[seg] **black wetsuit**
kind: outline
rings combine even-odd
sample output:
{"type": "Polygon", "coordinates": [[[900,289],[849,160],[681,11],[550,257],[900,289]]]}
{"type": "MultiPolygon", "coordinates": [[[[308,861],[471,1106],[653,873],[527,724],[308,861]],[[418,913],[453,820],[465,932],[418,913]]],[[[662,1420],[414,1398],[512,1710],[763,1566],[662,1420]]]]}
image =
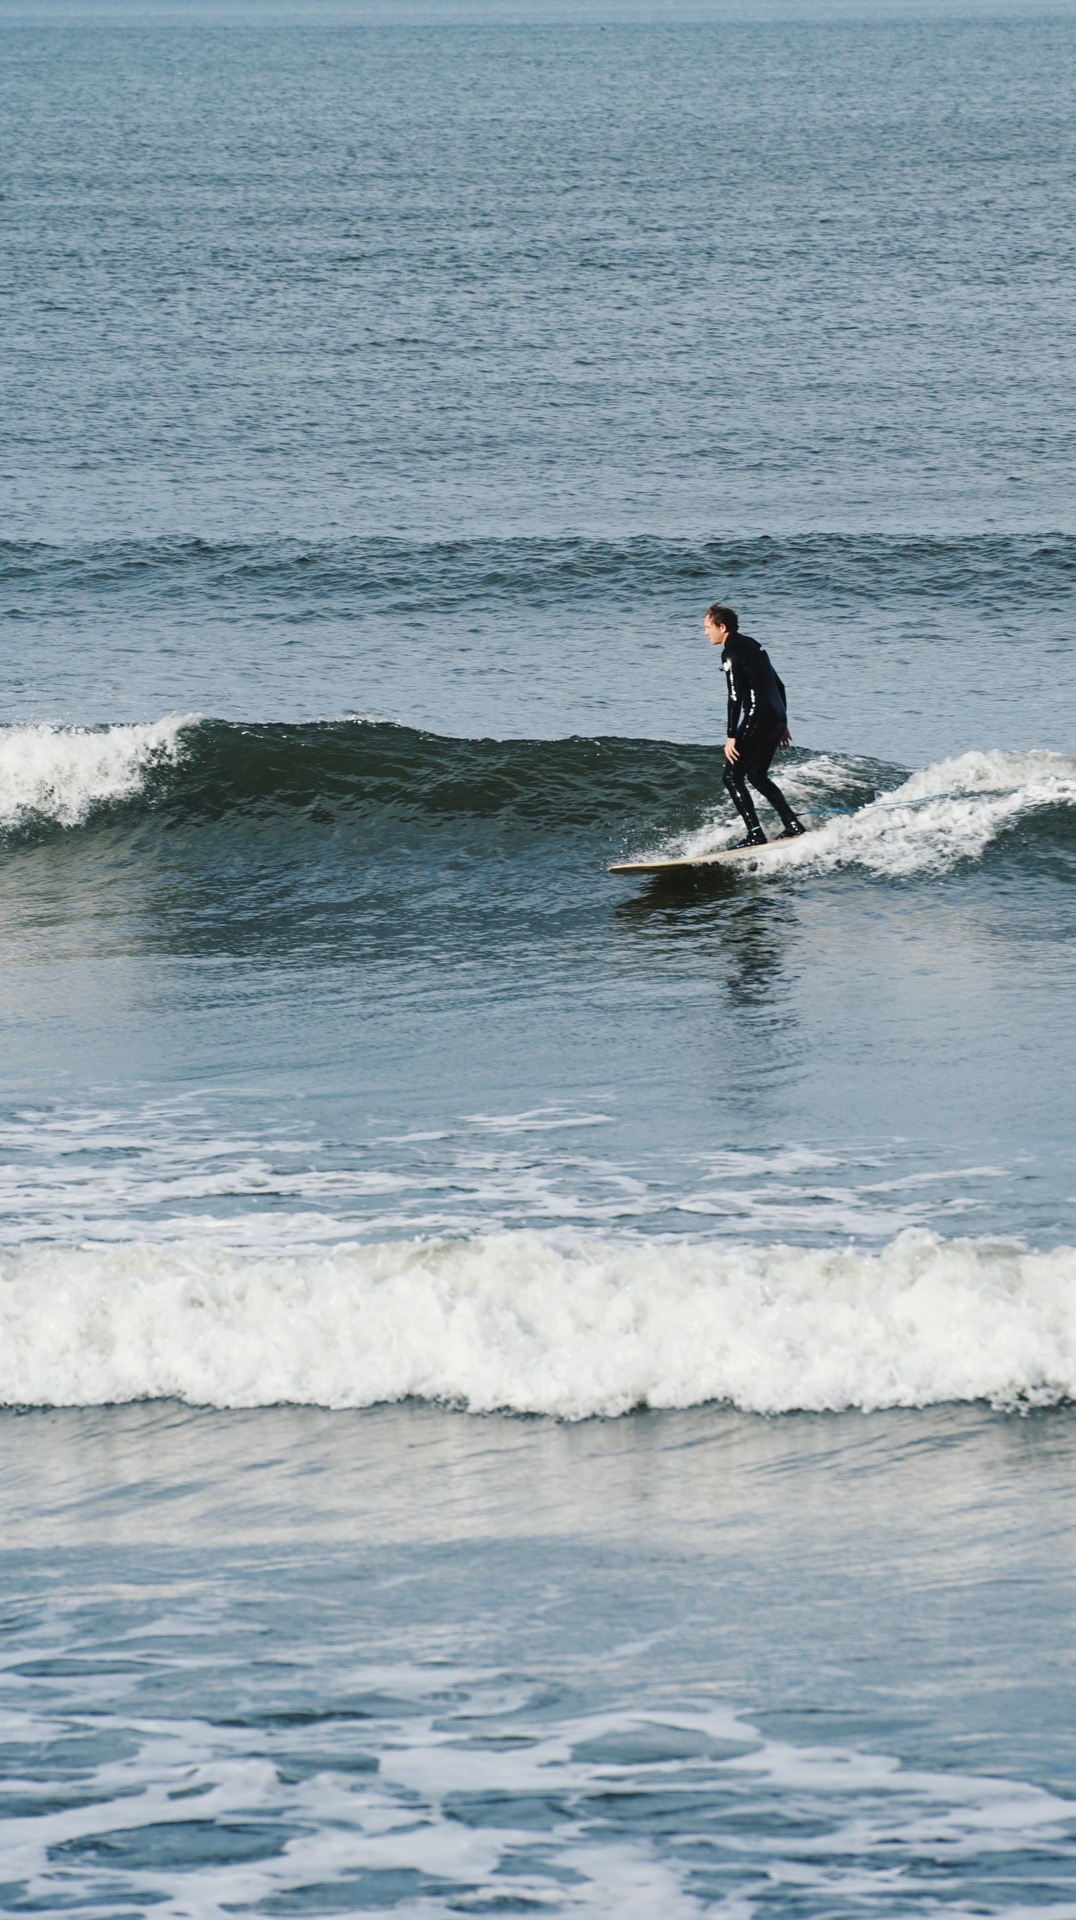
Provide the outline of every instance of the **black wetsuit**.
{"type": "Polygon", "coordinates": [[[734,764],[725,759],[722,780],[751,837],[764,838],[747,782],[757,789],[779,815],[786,832],[802,832],[802,826],[778,786],[768,776],[770,764],[788,729],[785,689],[765,650],[750,636],[740,633],[728,637],[720,658],[728,683],[727,737],[734,738],[740,755],[734,764]]]}

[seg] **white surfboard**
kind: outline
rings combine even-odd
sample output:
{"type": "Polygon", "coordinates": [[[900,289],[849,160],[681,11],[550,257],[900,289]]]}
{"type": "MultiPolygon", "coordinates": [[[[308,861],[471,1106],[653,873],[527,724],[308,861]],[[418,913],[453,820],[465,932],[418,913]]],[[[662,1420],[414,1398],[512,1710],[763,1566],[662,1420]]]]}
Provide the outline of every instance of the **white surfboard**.
{"type": "MultiPolygon", "coordinates": [[[[647,875],[696,871],[719,867],[732,866],[759,859],[794,844],[794,840],[774,839],[752,847],[732,847],[701,855],[671,858],[653,858],[612,864],[607,869],[610,873],[647,875]]],[[[795,836],[796,841],[807,836],[795,836]]]]}

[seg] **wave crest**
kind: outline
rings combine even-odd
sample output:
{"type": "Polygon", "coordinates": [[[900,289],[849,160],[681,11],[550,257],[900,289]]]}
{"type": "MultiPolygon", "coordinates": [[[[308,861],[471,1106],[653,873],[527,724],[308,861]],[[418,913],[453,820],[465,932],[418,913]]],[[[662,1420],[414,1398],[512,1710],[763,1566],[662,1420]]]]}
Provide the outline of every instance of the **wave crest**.
{"type": "Polygon", "coordinates": [[[164,766],[175,767],[182,756],[181,733],[192,724],[190,718],[172,717],[145,724],[92,729],[44,725],[0,730],[0,829],[10,832],[43,821],[69,828],[83,825],[96,809],[141,796],[150,770],[164,766]]]}
{"type": "Polygon", "coordinates": [[[835,822],[830,830],[832,849],[818,850],[819,856],[841,865],[851,860],[893,877],[951,867],[961,860],[978,858],[997,835],[1020,820],[1047,809],[1076,807],[1076,761],[1045,751],[1021,753],[999,751],[971,752],[921,770],[851,819],[835,822]]]}

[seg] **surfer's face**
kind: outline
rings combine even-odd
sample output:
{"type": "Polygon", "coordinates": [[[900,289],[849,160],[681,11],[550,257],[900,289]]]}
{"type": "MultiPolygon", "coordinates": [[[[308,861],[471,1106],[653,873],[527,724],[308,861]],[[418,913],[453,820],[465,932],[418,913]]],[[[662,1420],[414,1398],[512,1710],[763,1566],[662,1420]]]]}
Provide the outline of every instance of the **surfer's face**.
{"type": "Polygon", "coordinates": [[[724,624],[719,625],[708,615],[705,622],[705,630],[712,645],[724,647],[728,637],[728,629],[724,624]]]}

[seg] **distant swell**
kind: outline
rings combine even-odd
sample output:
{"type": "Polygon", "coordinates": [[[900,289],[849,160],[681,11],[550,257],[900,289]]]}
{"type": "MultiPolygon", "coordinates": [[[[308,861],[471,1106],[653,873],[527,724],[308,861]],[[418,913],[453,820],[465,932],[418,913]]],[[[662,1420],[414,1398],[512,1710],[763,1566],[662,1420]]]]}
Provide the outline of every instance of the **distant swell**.
{"type": "Polygon", "coordinates": [[[417,605],[487,606],[494,603],[538,606],[568,591],[574,602],[622,596],[644,599],[678,584],[706,591],[718,577],[753,595],[788,596],[798,605],[824,594],[829,606],[971,599],[986,606],[1003,594],[1008,602],[1064,604],[1076,575],[1076,537],[1058,532],[1039,536],[990,534],[941,537],[822,533],[692,541],[643,535],[618,540],[571,537],[474,538],[431,542],[386,536],[350,539],[215,542],[198,538],[83,542],[59,545],[32,541],[0,541],[0,619],[63,612],[90,594],[96,604],[118,600],[141,609],[242,606],[290,625],[336,612],[354,616],[370,604],[413,618],[417,605]]]}
{"type": "Polygon", "coordinates": [[[989,1242],[946,1242],[917,1229],[902,1235],[881,1254],[635,1243],[596,1239],[566,1245],[529,1231],[461,1242],[385,1244],[294,1258],[254,1259],[200,1246],[34,1249],[0,1258],[0,1403],[56,1407],[166,1398],[224,1408],[296,1403],[346,1409],[414,1397],[480,1412],[499,1409],[573,1419],[721,1401],[755,1413],[865,1409],[983,1399],[1007,1407],[1076,1398],[1076,1249],[1036,1254],[989,1242]]]}
{"type": "MultiPolygon", "coordinates": [[[[727,844],[739,829],[722,791],[717,748],[611,737],[550,740],[451,739],[392,724],[360,721],[257,725],[174,717],[152,723],[91,729],[40,726],[0,729],[0,843],[17,844],[71,829],[158,822],[163,828],[210,822],[241,828],[244,820],[278,821],[290,836],[304,823],[348,832],[364,854],[436,831],[463,844],[479,830],[496,833],[499,848],[568,834],[585,839],[595,860],[647,853],[702,854],[727,844]]],[[[939,871],[980,855],[1011,828],[1070,845],[1076,818],[1076,760],[1052,752],[973,751],[913,773],[880,763],[799,750],[778,763],[780,781],[817,831],[769,860],[775,871],[856,865],[890,877],[939,871]]]]}

